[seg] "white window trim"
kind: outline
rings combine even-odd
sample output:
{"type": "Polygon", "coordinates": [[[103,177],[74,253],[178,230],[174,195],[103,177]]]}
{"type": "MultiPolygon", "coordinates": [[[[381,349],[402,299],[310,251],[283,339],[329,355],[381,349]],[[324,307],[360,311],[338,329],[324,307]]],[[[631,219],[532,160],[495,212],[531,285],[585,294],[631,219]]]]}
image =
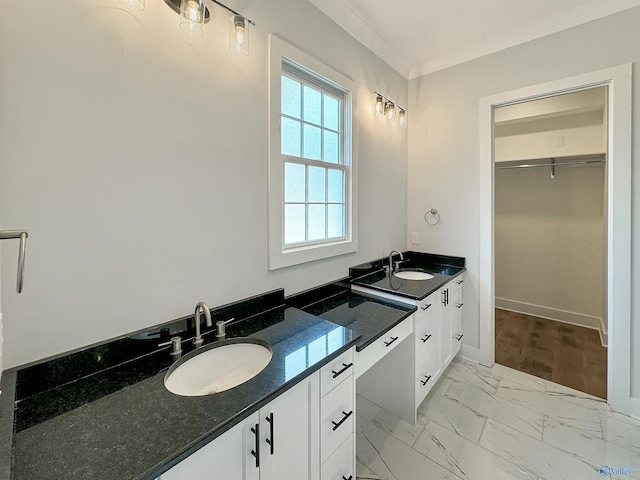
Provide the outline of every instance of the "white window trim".
{"type": "Polygon", "coordinates": [[[357,93],[355,83],[350,79],[273,35],[269,35],[269,77],[268,150],[269,154],[268,181],[269,270],[272,270],[332,257],[357,251],[357,123],[357,93]],[[298,248],[284,248],[284,162],[281,152],[281,78],[283,57],[347,90],[349,94],[345,95],[344,107],[344,115],[351,115],[351,126],[346,126],[343,133],[345,145],[351,145],[351,151],[344,151],[344,162],[350,166],[350,189],[347,182],[346,214],[349,218],[346,227],[346,239],[342,240],[312,245],[305,245],[298,248]]]}

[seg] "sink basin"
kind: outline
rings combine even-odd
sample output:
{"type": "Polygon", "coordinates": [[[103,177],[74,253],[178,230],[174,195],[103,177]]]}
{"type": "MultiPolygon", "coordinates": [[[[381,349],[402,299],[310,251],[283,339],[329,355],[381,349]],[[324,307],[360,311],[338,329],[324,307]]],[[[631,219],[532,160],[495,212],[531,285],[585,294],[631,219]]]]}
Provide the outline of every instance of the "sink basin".
{"type": "Polygon", "coordinates": [[[428,273],[418,269],[403,269],[405,270],[400,270],[393,273],[393,275],[401,279],[410,280],[426,280],[434,278],[434,276],[428,273]]]}
{"type": "Polygon", "coordinates": [[[272,357],[271,347],[265,342],[256,339],[240,338],[219,341],[191,352],[172,365],[165,377],[164,382],[166,389],[175,394],[185,396],[204,396],[227,390],[246,382],[261,372],[268,364],[272,357]]]}

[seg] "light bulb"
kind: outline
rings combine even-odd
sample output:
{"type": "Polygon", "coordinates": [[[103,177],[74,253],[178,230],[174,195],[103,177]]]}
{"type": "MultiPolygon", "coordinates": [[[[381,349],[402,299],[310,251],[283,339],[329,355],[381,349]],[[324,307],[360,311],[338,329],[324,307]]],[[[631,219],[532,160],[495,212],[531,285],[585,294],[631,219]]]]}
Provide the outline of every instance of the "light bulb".
{"type": "Polygon", "coordinates": [[[201,36],[203,33],[203,28],[205,17],[205,7],[202,0],[182,0],[180,10],[180,27],[184,32],[194,36],[201,36]]]}
{"type": "Polygon", "coordinates": [[[403,109],[399,109],[398,120],[398,124],[400,128],[406,128],[407,124],[406,115],[406,111],[403,109]]]}
{"type": "Polygon", "coordinates": [[[384,116],[384,105],[383,98],[381,95],[377,95],[376,100],[375,108],[375,112],[376,116],[384,116]]]}
{"type": "Polygon", "coordinates": [[[249,32],[246,18],[239,15],[235,15],[231,17],[231,27],[229,31],[229,52],[238,56],[245,56],[249,54],[249,32]]]}
{"type": "Polygon", "coordinates": [[[197,23],[200,19],[200,13],[198,9],[199,5],[194,1],[188,1],[187,17],[191,23],[197,23]]]}
{"type": "Polygon", "coordinates": [[[385,114],[389,122],[392,123],[395,121],[395,106],[392,102],[387,102],[385,106],[385,114]]]}

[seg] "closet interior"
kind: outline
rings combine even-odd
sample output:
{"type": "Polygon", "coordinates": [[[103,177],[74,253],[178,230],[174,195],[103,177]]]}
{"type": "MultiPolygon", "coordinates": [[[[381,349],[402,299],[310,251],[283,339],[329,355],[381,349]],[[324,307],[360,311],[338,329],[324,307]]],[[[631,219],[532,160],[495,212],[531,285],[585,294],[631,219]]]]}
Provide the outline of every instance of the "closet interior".
{"type": "Polygon", "coordinates": [[[495,190],[495,248],[496,362],[606,399],[607,354],[606,283],[606,213],[607,87],[599,87],[502,107],[495,110],[494,130],[495,190]]]}

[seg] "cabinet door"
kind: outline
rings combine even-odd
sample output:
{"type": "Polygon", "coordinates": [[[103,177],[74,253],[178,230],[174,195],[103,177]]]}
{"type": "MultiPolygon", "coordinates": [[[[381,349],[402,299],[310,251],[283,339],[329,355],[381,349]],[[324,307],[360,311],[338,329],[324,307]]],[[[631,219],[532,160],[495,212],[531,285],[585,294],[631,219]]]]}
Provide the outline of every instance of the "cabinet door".
{"type": "Polygon", "coordinates": [[[453,329],[452,333],[453,343],[453,356],[461,349],[463,338],[462,324],[463,312],[463,281],[462,277],[458,277],[458,279],[454,280],[452,290],[453,291],[451,304],[452,316],[452,323],[453,329]]]}
{"type": "Polygon", "coordinates": [[[251,427],[257,422],[258,416],[255,414],[226,432],[188,457],[168,471],[161,475],[158,480],[216,480],[222,478],[226,480],[254,480],[258,477],[246,476],[245,472],[255,460],[251,454],[251,449],[246,450],[247,440],[253,441],[246,431],[250,431],[251,427]]]}
{"type": "Polygon", "coordinates": [[[441,334],[440,338],[441,342],[441,368],[445,369],[453,357],[453,336],[451,308],[450,286],[448,283],[444,288],[440,290],[441,296],[441,310],[441,334]]]}
{"type": "Polygon", "coordinates": [[[260,434],[262,438],[261,451],[260,480],[318,480],[319,474],[319,373],[315,373],[275,399],[260,410],[260,434]]]}

